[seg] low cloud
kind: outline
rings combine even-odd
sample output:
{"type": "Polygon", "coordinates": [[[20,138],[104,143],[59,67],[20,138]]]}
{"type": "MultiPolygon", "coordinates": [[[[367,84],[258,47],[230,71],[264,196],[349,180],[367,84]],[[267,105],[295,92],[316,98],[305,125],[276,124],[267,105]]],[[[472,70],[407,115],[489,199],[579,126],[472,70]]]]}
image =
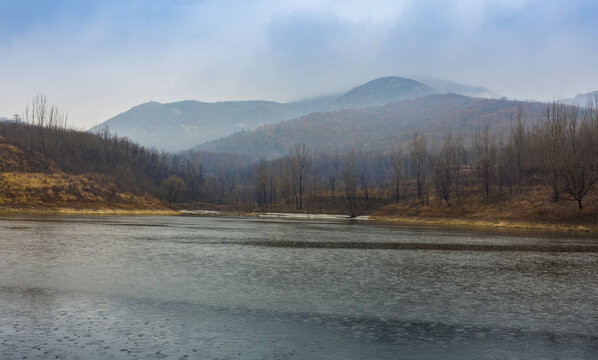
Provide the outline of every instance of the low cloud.
{"type": "Polygon", "coordinates": [[[234,99],[269,99],[285,101],[344,90],[376,77],[391,75],[439,78],[488,87],[497,93],[513,98],[548,100],[595,89],[598,79],[595,63],[598,53],[593,36],[598,32],[598,4],[593,1],[506,1],[413,1],[279,1],[264,0],[256,2],[228,1],[112,1],[93,3],[60,0],[49,5],[26,2],[3,2],[0,6],[3,36],[0,40],[0,64],[5,85],[0,92],[0,116],[21,111],[34,94],[42,91],[69,112],[69,118],[82,128],[100,122],[139,103],[151,100],[166,102],[187,99],[212,101],[234,99]]]}

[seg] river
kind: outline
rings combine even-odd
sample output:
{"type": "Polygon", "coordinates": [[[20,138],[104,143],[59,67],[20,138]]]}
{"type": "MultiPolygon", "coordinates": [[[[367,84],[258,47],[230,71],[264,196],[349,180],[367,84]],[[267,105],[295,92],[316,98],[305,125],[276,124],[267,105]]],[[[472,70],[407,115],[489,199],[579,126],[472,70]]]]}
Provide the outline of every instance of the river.
{"type": "Polygon", "coordinates": [[[387,225],[351,220],[201,217],[22,217],[0,217],[0,358],[102,359],[106,358],[277,359],[598,359],[598,239],[587,237],[387,225]]]}

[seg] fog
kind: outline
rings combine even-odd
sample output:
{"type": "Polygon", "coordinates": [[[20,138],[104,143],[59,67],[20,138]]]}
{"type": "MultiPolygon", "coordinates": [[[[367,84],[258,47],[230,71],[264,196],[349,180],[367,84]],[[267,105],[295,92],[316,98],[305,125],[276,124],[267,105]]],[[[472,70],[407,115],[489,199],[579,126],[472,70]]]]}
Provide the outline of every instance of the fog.
{"type": "Polygon", "coordinates": [[[420,79],[433,78],[486,87],[495,93],[509,98],[550,100],[595,90],[598,79],[595,63],[598,53],[594,38],[598,30],[598,4],[592,0],[570,1],[501,0],[497,1],[376,1],[368,2],[352,1],[155,1],[151,3],[113,0],[95,3],[74,1],[38,2],[30,1],[0,2],[0,69],[3,85],[0,89],[0,116],[10,116],[21,111],[36,93],[42,92],[68,113],[72,126],[87,128],[141,103],[152,100],[166,102],[190,99],[206,101],[261,99],[288,101],[344,91],[376,77],[394,75],[420,79]]]}

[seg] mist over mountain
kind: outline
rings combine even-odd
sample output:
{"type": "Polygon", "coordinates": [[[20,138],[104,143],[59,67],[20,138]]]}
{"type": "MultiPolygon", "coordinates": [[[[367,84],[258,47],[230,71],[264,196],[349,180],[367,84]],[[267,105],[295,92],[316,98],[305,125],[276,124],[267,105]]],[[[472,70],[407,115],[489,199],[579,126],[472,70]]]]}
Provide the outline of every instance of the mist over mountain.
{"type": "Polygon", "coordinates": [[[431,139],[440,139],[447,130],[461,133],[465,140],[470,139],[474,131],[483,129],[486,125],[492,130],[508,130],[519,109],[525,112],[529,124],[535,122],[540,114],[545,110],[546,104],[537,102],[526,102],[476,98],[453,94],[436,94],[381,106],[362,109],[346,109],[333,112],[311,114],[297,119],[264,126],[251,131],[235,134],[225,138],[199,145],[196,150],[227,153],[243,153],[270,158],[287,154],[294,144],[305,143],[312,151],[382,150],[391,150],[410,141],[415,132],[421,132],[431,139]]]}
{"type": "Polygon", "coordinates": [[[392,76],[375,79],[352,89],[343,94],[335,94],[287,103],[281,103],[269,101],[230,101],[211,103],[190,100],[163,104],[156,102],[144,103],[118,115],[91,129],[95,131],[106,128],[112,133],[129,138],[145,146],[151,146],[171,152],[189,149],[201,144],[234,134],[254,129],[260,126],[293,119],[313,113],[349,109],[364,109],[447,92],[469,94],[487,94],[491,92],[484,88],[437,80],[430,80],[441,87],[437,89],[418,81],[392,76]]]}
{"type": "Polygon", "coordinates": [[[163,104],[156,102],[151,102],[139,105],[110,119],[90,130],[94,131],[105,127],[117,135],[127,137],[146,146],[152,146],[169,151],[176,151],[183,150],[204,142],[232,134],[236,132],[255,128],[262,125],[290,119],[319,110],[329,102],[329,98],[325,97],[286,104],[268,101],[234,101],[210,103],[195,101],[185,101],[163,104]]]}
{"type": "Polygon", "coordinates": [[[567,104],[579,106],[584,106],[589,103],[587,102],[590,101],[594,101],[594,99],[598,99],[598,90],[594,91],[593,91],[586,93],[579,94],[574,97],[565,99],[562,101],[567,104]]]}
{"type": "Polygon", "coordinates": [[[349,109],[357,109],[369,107],[381,106],[390,103],[435,94],[436,90],[420,82],[410,79],[398,77],[383,77],[368,82],[360,86],[356,87],[339,97],[329,104],[328,110],[349,109]]]}
{"type": "Polygon", "coordinates": [[[463,95],[472,97],[491,98],[498,98],[501,96],[484,87],[480,86],[476,86],[464,84],[446,80],[431,78],[423,78],[418,81],[420,81],[433,88],[437,91],[441,93],[450,93],[463,95]]]}

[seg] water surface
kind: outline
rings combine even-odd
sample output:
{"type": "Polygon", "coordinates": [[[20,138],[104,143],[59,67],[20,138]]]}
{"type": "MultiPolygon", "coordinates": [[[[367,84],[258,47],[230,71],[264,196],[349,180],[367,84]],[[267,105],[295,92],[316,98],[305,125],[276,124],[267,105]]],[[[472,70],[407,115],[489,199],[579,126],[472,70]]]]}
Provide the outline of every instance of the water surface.
{"type": "Polygon", "coordinates": [[[495,233],[449,229],[388,226],[342,220],[305,220],[240,218],[170,217],[3,217],[0,224],[0,358],[187,358],[210,359],[459,359],[463,358],[598,359],[598,243],[597,239],[539,235],[532,233],[495,233]]]}

